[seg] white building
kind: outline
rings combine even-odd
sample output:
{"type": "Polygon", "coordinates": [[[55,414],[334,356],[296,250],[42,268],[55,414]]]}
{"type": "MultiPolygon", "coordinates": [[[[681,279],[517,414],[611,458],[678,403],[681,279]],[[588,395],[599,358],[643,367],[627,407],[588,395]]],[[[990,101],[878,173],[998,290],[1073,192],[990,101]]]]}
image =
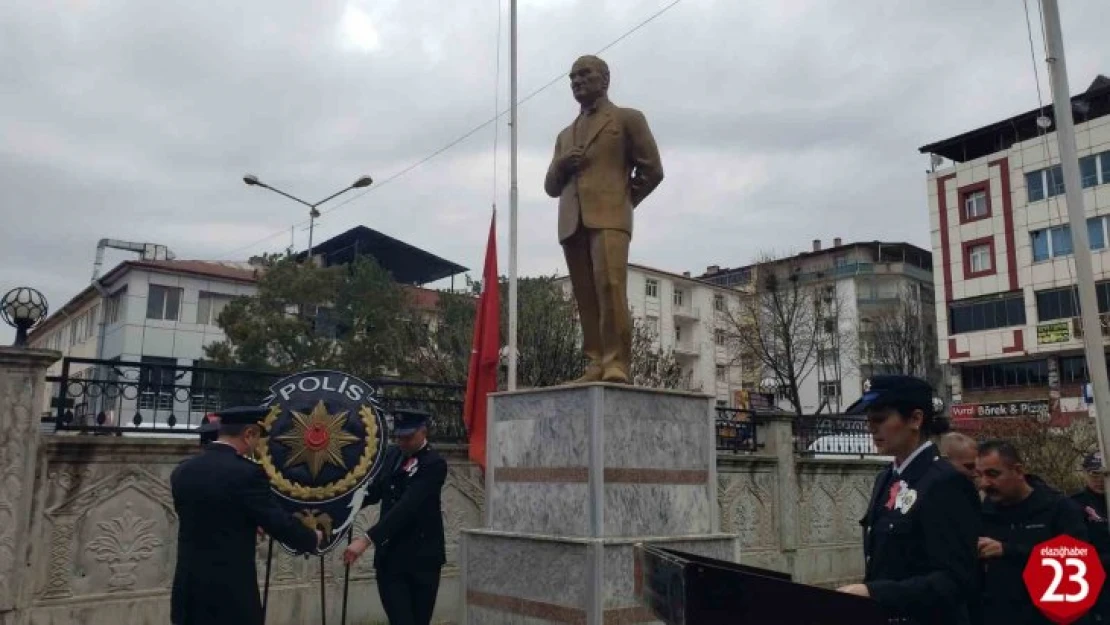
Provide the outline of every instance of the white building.
{"type": "MultiPolygon", "coordinates": [[[[715,331],[718,327],[717,310],[726,305],[736,309],[740,295],[734,290],[709,283],[686,274],[676,274],[636,264],[628,264],[627,296],[633,318],[645,324],[648,329],[659,338],[659,348],[665,352],[672,352],[689,377],[692,389],[716,396],[719,406],[737,405],[736,392],[742,389],[743,378],[740,364],[723,339],[715,331]]],[[[573,296],[568,276],[558,280],[569,298],[573,296]]]]}
{"type": "MultiPolygon", "coordinates": [[[[110,424],[127,425],[140,413],[145,427],[163,427],[167,422],[197,424],[204,414],[218,407],[217,391],[226,395],[232,391],[220,387],[226,380],[215,373],[195,374],[189,368],[205,365],[205,347],[226,338],[216,322],[221,311],[233,298],[257,294],[258,269],[250,263],[226,263],[190,260],[134,260],[121,263],[71,299],[30,333],[30,346],[58,350],[65,356],[48,370],[48,376],[63,376],[69,382],[65,408],[73,411],[75,419],[91,419],[104,413],[110,424]],[[101,396],[101,385],[120,395],[113,397],[101,396]],[[114,363],[138,363],[143,366],[110,366],[114,363]],[[83,382],[90,379],[104,382],[100,385],[83,382]]],[[[417,306],[435,311],[439,293],[416,286],[454,275],[465,268],[374,230],[359,226],[314,246],[314,262],[325,267],[347,264],[357,256],[371,256],[411,293],[417,306]]],[[[51,404],[43,410],[57,415],[59,387],[51,388],[51,404]]]]}
{"type": "MultiPolygon", "coordinates": [[[[110,371],[97,371],[95,364],[73,359],[127,362],[166,367],[163,380],[142,380],[151,390],[140,390],[137,397],[124,397],[106,408],[111,413],[127,413],[132,403],[139,409],[175,415],[176,419],[185,421],[187,412],[206,412],[205,402],[173,397],[173,386],[189,385],[189,380],[174,379],[177,368],[203,364],[205,346],[226,338],[215,321],[225,305],[235,297],[255,295],[256,291],[256,271],[246,263],[236,264],[178,260],[146,261],[124,261],[99,279],[97,286],[89,286],[51,315],[30,334],[31,346],[61,351],[66,358],[51,366],[48,375],[59,376],[68,363],[67,379],[98,379],[117,374],[110,371]]],[[[75,410],[97,410],[88,404],[74,406],[75,410]]],[[[144,375],[148,375],[158,369],[144,369],[144,375]]]]}
{"type": "MultiPolygon", "coordinates": [[[[880,316],[894,313],[906,296],[915,299],[919,310],[928,311],[921,320],[921,332],[928,337],[935,336],[935,323],[931,313],[933,307],[932,260],[929,252],[910,244],[897,242],[865,242],[844,244],[838,237],[830,248],[823,248],[820,240],[814,240],[811,251],[765,263],[735,268],[709,267],[700,280],[723,286],[751,291],[759,284],[759,277],[770,271],[781,279],[792,277],[813,288],[813,305],[820,310],[818,347],[803,368],[798,390],[803,413],[839,413],[861,394],[864,381],[870,376],[893,371],[888,363],[874,362],[868,348],[872,326],[880,316]]],[[[774,389],[778,395],[778,406],[784,410],[793,409],[780,389],[774,389]]],[[[922,354],[931,353],[924,341],[920,348],[922,354]]],[[[762,377],[760,383],[770,386],[768,377],[762,377]]]]}
{"type": "MultiPolygon", "coordinates": [[[[1072,242],[1055,131],[1041,130],[1038,117],[1052,118],[1052,108],[1036,109],[920,148],[934,159],[934,170],[926,176],[937,291],[944,296],[937,301],[939,355],[949,366],[954,417],[1048,413],[1062,422],[1087,412],[1081,389],[1088,378],[1082,350],[1072,242]]],[[[1085,92],[1072,97],[1081,178],[1091,249],[1078,251],[1092,256],[1104,333],[1110,322],[1110,251],[1107,228],[1110,217],[1110,79],[1100,75],[1085,92]]]]}

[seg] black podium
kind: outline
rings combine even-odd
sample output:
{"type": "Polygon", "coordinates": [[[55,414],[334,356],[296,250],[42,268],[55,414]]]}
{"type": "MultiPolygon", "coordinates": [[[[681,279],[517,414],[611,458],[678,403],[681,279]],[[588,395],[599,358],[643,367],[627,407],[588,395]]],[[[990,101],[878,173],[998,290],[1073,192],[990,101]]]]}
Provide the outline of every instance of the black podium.
{"type": "Polygon", "coordinates": [[[795,583],[789,575],[677,551],[639,544],[634,549],[637,567],[636,589],[640,600],[661,622],[671,625],[885,625],[890,622],[884,611],[872,600],[822,588],[795,583]]]}

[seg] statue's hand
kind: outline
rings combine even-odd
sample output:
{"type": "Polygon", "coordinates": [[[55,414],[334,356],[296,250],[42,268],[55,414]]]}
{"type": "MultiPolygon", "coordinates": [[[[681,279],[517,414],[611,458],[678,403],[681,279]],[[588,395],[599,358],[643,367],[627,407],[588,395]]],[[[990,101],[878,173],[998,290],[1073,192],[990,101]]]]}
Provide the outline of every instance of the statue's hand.
{"type": "Polygon", "coordinates": [[[563,155],[559,164],[559,168],[564,176],[568,176],[578,172],[582,168],[585,159],[584,155],[585,151],[584,147],[578,146],[563,155]]]}

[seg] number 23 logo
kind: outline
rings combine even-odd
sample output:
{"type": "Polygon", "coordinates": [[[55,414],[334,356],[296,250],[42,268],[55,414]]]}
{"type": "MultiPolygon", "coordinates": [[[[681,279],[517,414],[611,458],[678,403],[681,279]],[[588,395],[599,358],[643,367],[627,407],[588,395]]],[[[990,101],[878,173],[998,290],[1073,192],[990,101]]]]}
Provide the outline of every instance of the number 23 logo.
{"type": "Polygon", "coordinates": [[[1041,602],[1052,603],[1074,603],[1084,601],[1089,594],[1090,589],[1087,579],[1087,568],[1085,563],[1077,558],[1067,558],[1062,565],[1059,559],[1049,558],[1042,558],[1041,565],[1053,569],[1053,579],[1041,598],[1041,602]],[[1059,594],[1059,588],[1065,574],[1065,566],[1075,571],[1066,579],[1079,586],[1079,592],[1072,594],[1059,594]]]}

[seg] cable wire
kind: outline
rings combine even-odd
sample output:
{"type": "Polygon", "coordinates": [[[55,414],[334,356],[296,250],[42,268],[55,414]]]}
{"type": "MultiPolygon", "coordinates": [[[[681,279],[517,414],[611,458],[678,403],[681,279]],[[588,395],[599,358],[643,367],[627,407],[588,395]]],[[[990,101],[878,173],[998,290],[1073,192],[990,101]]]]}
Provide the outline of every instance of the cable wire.
{"type": "MultiPolygon", "coordinates": [[[[422,158],[355,195],[326,209],[320,211],[322,217],[402,177],[470,138],[509,113],[507,108],[493,117],[478,125],[422,158]]],[[[638,31],[682,2],[682,0],[672,0],[672,1],[594,53],[599,55],[638,31]]],[[[221,259],[230,259],[240,252],[250,249],[286,233],[284,228],[279,232],[274,233],[221,255],[221,259]]],[[[562,72],[549,81],[518,100],[517,105],[522,105],[565,78],[566,72],[562,72]]],[[[299,226],[307,225],[310,221],[305,220],[295,223],[299,226]]]]}

